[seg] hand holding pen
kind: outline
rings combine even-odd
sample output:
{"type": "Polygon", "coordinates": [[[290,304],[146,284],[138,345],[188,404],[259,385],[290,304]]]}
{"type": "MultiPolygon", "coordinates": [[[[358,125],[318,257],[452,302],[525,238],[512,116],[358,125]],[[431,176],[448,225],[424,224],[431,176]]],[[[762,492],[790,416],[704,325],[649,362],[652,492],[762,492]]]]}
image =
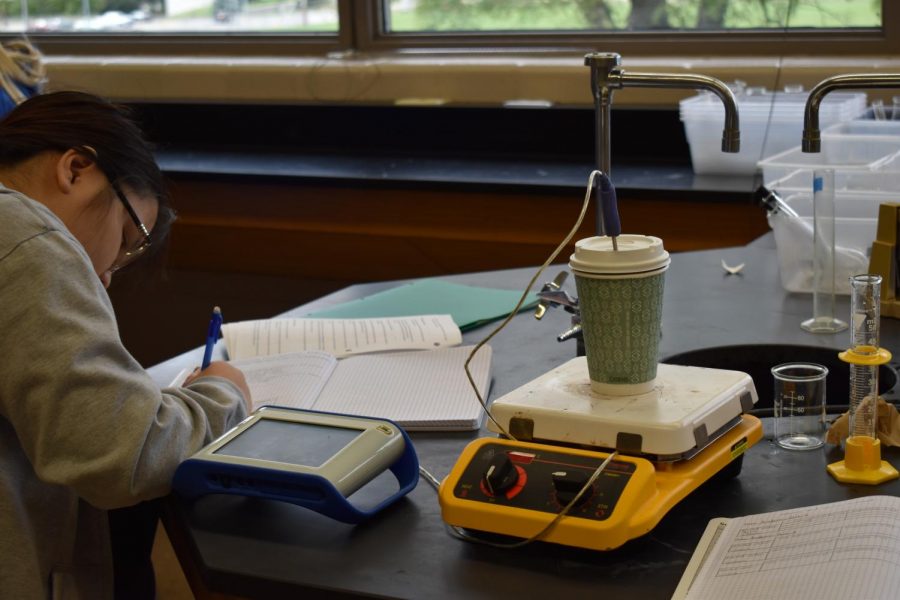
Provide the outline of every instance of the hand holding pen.
{"type": "Polygon", "coordinates": [[[212,364],[212,354],[216,343],[219,337],[223,320],[221,309],[218,306],[214,307],[207,334],[204,354],[200,369],[196,369],[185,381],[182,385],[186,386],[201,376],[212,376],[221,377],[232,382],[241,390],[246,409],[249,414],[254,409],[250,389],[242,372],[227,362],[218,361],[212,364]]]}
{"type": "Polygon", "coordinates": [[[211,320],[209,324],[204,354],[201,366],[201,370],[207,369],[210,364],[214,347],[219,337],[223,320],[223,316],[220,307],[215,306],[212,315],[211,320]]]}

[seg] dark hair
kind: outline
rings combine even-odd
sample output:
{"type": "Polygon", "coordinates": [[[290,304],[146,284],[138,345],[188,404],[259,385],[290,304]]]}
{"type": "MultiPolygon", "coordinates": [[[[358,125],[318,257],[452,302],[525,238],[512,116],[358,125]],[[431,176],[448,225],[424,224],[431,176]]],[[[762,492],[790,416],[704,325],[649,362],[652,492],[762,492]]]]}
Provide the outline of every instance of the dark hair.
{"type": "MultiPolygon", "coordinates": [[[[0,166],[13,166],[47,151],[85,150],[94,156],[98,166],[111,182],[127,186],[140,194],[154,196],[159,202],[158,216],[152,232],[153,240],[160,242],[165,238],[175,217],[163,177],[155,160],[151,148],[127,108],[87,93],[64,91],[38,95],[24,101],[0,121],[0,166]]],[[[150,248],[157,248],[162,244],[155,244],[150,248]]]]}

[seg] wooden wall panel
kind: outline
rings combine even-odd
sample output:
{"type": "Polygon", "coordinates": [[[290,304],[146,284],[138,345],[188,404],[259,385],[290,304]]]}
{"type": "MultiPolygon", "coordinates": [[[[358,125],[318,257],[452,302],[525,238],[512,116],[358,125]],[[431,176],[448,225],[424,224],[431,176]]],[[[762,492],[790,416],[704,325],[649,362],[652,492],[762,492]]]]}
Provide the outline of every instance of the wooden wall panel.
{"type": "MultiPolygon", "coordinates": [[[[541,264],[574,224],[581,207],[582,195],[442,190],[375,189],[244,182],[211,182],[181,179],[174,188],[175,204],[180,216],[174,228],[169,259],[173,268],[256,273],[352,281],[383,280],[541,264]]],[[[683,251],[745,244],[768,230],[762,209],[747,204],[720,202],[647,200],[620,197],[620,209],[624,231],[660,236],[670,251],[683,251]]],[[[575,239],[592,235],[593,206],[575,239]]],[[[559,257],[563,261],[571,251],[571,247],[559,257]]]]}

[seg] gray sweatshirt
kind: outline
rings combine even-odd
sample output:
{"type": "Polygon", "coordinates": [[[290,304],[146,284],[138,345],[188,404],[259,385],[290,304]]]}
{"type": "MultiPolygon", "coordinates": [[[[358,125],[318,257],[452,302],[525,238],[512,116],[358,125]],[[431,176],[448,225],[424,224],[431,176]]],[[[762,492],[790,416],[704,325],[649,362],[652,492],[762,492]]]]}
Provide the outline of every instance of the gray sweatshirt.
{"type": "Polygon", "coordinates": [[[69,598],[103,599],[112,595],[112,568],[106,511],[168,494],[176,465],[246,416],[240,391],[225,378],[204,377],[185,388],[161,390],[121,344],[111,303],[83,248],[54,214],[41,204],[0,186],[0,597],[23,599],[69,598]]]}

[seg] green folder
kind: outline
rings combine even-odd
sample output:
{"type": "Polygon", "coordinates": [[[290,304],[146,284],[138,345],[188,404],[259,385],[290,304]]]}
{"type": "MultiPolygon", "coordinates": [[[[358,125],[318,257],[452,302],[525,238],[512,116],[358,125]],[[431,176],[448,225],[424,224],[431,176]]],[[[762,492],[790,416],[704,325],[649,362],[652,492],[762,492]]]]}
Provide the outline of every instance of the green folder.
{"type": "MultiPolygon", "coordinates": [[[[319,318],[362,318],[408,316],[428,314],[450,314],[461,330],[465,331],[507,316],[515,306],[521,295],[520,291],[494,289],[457,284],[435,279],[423,279],[333,307],[313,312],[305,316],[319,318]]],[[[536,293],[529,293],[520,310],[525,310],[536,305],[538,301],[536,293]]]]}

